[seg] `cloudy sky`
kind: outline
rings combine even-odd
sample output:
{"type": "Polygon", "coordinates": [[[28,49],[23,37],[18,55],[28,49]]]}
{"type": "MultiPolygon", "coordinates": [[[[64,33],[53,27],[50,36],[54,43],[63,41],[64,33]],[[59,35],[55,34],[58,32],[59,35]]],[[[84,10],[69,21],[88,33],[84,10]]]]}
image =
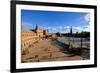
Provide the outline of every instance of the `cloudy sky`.
{"type": "Polygon", "coordinates": [[[64,12],[48,11],[44,11],[28,10],[21,10],[21,20],[22,30],[26,30],[33,29],[35,28],[36,24],[42,29],[48,28],[49,32],[53,33],[58,32],[64,33],[69,32],[70,27],[74,28],[73,29],[73,33],[74,32],[89,31],[90,30],[90,26],[89,21],[90,23],[90,18],[89,13],[85,13],[79,12],[81,13],[77,12],[64,12]]]}

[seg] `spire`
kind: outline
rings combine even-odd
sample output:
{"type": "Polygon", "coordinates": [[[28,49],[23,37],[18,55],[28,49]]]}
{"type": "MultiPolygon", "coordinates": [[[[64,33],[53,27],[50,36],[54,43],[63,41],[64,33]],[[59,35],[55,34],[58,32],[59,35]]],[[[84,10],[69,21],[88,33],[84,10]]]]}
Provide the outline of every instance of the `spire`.
{"type": "Polygon", "coordinates": [[[38,25],[36,23],[36,29],[38,29],[38,25]]]}
{"type": "Polygon", "coordinates": [[[70,33],[72,36],[72,25],[70,29],[70,33]]]}

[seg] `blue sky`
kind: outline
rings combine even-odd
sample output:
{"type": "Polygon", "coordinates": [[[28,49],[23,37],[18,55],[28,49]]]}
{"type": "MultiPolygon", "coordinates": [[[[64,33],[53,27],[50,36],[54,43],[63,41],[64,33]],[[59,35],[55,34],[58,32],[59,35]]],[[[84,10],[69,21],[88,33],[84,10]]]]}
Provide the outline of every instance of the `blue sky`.
{"type": "Polygon", "coordinates": [[[34,29],[36,25],[37,24],[41,29],[42,30],[46,28],[48,28],[49,32],[54,32],[52,33],[59,32],[64,33],[69,32],[69,29],[72,25],[73,31],[74,32],[89,31],[90,26],[89,22],[90,24],[89,20],[90,21],[89,13],[85,13],[79,12],[81,13],[77,12],[60,12],[56,11],[58,12],[54,11],[45,11],[29,10],[21,10],[21,16],[22,30],[25,30],[34,29]]]}

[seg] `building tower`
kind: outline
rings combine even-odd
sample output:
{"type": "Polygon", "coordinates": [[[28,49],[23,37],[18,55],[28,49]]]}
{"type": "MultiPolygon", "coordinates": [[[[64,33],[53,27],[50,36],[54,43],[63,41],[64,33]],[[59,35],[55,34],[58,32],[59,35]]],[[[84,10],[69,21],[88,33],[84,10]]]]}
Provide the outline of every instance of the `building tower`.
{"type": "Polygon", "coordinates": [[[36,30],[39,29],[38,25],[36,23],[36,29],[35,27],[36,30]]]}
{"type": "Polygon", "coordinates": [[[72,27],[71,25],[70,32],[71,37],[73,33],[72,31],[72,27]]]}
{"type": "Polygon", "coordinates": [[[46,30],[43,30],[43,34],[46,35],[48,35],[48,29],[44,29],[46,30]]]}
{"type": "Polygon", "coordinates": [[[39,28],[37,24],[36,23],[35,32],[37,36],[39,33],[39,28]]]}

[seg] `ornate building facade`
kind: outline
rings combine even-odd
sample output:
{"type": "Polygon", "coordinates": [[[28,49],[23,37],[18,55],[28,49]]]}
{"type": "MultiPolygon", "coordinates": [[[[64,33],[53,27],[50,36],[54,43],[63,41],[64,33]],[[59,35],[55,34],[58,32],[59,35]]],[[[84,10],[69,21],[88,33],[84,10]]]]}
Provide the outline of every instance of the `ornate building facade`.
{"type": "Polygon", "coordinates": [[[21,33],[21,46],[22,50],[28,49],[28,47],[29,47],[33,44],[35,43],[33,42],[36,42],[40,40],[45,39],[45,38],[48,34],[48,30],[47,29],[42,31],[37,25],[36,25],[35,29],[33,31],[29,30],[22,30],[21,33]]]}

